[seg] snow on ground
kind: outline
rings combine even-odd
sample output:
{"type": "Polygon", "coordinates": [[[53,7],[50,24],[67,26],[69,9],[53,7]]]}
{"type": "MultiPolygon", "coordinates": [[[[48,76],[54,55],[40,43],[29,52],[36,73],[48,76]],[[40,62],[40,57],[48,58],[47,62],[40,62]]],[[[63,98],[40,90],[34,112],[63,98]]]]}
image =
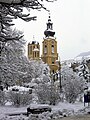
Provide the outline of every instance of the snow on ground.
{"type": "Polygon", "coordinates": [[[0,106],[0,120],[39,120],[37,119],[44,120],[52,120],[52,118],[59,118],[65,116],[69,116],[74,115],[87,113],[85,112],[90,111],[90,106],[89,108],[87,104],[86,104],[85,108],[83,103],[79,103],[71,104],[66,102],[65,104],[65,102],[63,103],[61,102],[55,106],[51,106],[52,110],[51,114],[50,112],[43,113],[38,115],[31,115],[28,117],[23,115],[15,116],[9,116],[6,114],[18,113],[22,113],[27,111],[27,106],[25,107],[21,107],[5,106],[0,106]]]}
{"type": "Polygon", "coordinates": [[[67,102],[62,102],[64,103],[61,102],[55,106],[52,107],[54,111],[61,110],[62,112],[63,109],[72,110],[75,112],[77,112],[79,110],[84,108],[84,103],[76,103],[72,104],[67,102]]]}
{"type": "Polygon", "coordinates": [[[27,111],[27,107],[19,107],[7,106],[0,106],[0,116],[2,114],[6,115],[5,114],[13,113],[17,113],[26,112],[27,111]]]}
{"type": "MultiPolygon", "coordinates": [[[[0,106],[0,120],[22,120],[21,118],[27,118],[26,116],[20,115],[20,116],[8,116],[8,114],[13,114],[13,113],[23,113],[23,112],[26,112],[27,109],[27,107],[0,106]]],[[[23,120],[24,120],[24,119],[23,120]]],[[[25,119],[26,120],[26,119],[25,119]]]]}

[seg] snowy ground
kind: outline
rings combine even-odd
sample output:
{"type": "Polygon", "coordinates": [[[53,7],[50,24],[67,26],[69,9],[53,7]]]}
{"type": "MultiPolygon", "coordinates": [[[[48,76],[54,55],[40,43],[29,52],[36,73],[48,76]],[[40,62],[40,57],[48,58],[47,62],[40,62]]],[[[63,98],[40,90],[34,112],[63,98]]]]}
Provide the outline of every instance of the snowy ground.
{"type": "Polygon", "coordinates": [[[25,112],[27,111],[27,107],[21,107],[17,108],[12,106],[13,107],[9,106],[0,106],[0,120],[52,120],[54,117],[54,119],[59,118],[65,116],[70,116],[74,115],[83,114],[87,113],[89,111],[90,113],[90,106],[89,108],[87,104],[86,104],[85,108],[83,103],[74,103],[76,104],[64,103],[60,102],[59,104],[55,106],[50,106],[52,107],[52,111],[51,113],[47,113],[39,114],[38,118],[36,114],[36,117],[35,115],[31,115],[28,117],[23,115],[15,116],[9,116],[6,114],[21,113],[25,112]]]}

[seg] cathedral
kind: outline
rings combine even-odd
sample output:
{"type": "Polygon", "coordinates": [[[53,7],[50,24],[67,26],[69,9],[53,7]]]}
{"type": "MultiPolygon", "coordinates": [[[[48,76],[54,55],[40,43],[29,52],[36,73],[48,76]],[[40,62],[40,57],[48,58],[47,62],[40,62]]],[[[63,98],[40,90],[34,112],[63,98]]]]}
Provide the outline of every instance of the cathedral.
{"type": "Polygon", "coordinates": [[[30,59],[37,60],[42,59],[43,62],[48,64],[52,73],[55,73],[59,68],[59,64],[57,64],[61,61],[58,61],[57,45],[57,42],[55,36],[55,32],[53,30],[53,24],[49,15],[48,22],[46,23],[47,27],[46,25],[46,30],[44,32],[45,37],[43,38],[42,45],[42,54],[40,57],[40,47],[39,42],[33,41],[29,43],[28,44],[28,58],[30,59]]]}

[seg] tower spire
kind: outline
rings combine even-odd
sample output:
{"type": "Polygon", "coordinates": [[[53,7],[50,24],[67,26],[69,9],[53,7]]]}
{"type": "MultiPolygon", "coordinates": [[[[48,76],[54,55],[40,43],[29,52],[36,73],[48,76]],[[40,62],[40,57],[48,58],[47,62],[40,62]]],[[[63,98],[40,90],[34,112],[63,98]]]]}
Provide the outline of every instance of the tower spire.
{"type": "Polygon", "coordinates": [[[45,37],[51,37],[49,36],[54,37],[55,33],[53,30],[53,24],[51,20],[50,12],[49,13],[48,23],[47,21],[46,26],[47,24],[47,29],[44,31],[45,37]]]}

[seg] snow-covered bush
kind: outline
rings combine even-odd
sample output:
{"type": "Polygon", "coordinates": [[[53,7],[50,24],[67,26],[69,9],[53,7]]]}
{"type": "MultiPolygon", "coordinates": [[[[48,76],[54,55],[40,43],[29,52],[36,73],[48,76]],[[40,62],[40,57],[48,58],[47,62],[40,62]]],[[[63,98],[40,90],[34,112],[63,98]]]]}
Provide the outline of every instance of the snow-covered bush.
{"type": "MultiPolygon", "coordinates": [[[[43,78],[43,75],[49,76],[50,74],[50,69],[48,65],[46,64],[41,60],[37,61],[38,60],[30,60],[30,64],[32,68],[32,74],[33,76],[31,77],[36,79],[39,78],[43,78]]],[[[47,82],[47,81],[46,80],[46,82],[47,82]]]]}
{"type": "Polygon", "coordinates": [[[84,89],[84,86],[85,82],[83,78],[79,76],[75,73],[74,73],[72,69],[67,66],[63,66],[65,67],[62,67],[62,85],[66,100],[71,103],[74,103],[76,100],[78,96],[78,95],[82,93],[84,89]]]}
{"type": "Polygon", "coordinates": [[[9,91],[8,96],[9,94],[9,101],[12,102],[13,105],[17,106],[24,105],[22,106],[30,104],[32,99],[32,95],[28,92],[30,91],[9,91]]]}
{"type": "Polygon", "coordinates": [[[64,95],[65,93],[65,97],[68,102],[73,103],[75,102],[79,94],[82,92],[79,88],[79,82],[75,81],[76,80],[72,80],[68,81],[68,82],[64,89],[65,90],[64,95]]]}
{"type": "Polygon", "coordinates": [[[34,87],[35,91],[35,95],[36,95],[38,99],[37,102],[42,103],[55,104],[57,99],[58,99],[58,95],[59,96],[55,89],[54,85],[51,84],[50,71],[49,67],[48,67],[46,63],[45,65],[42,61],[38,61],[34,62],[36,61],[31,61],[34,68],[34,73],[33,71],[34,77],[31,82],[31,83],[36,85],[34,87]]]}
{"type": "Polygon", "coordinates": [[[58,91],[56,91],[54,84],[52,86],[51,82],[47,83],[46,84],[44,79],[43,82],[39,83],[38,86],[37,90],[38,102],[41,103],[46,103],[55,105],[58,99],[59,99],[59,95],[58,91]]]}
{"type": "Polygon", "coordinates": [[[4,91],[1,91],[0,89],[0,104],[3,105],[5,104],[5,101],[6,99],[4,91]]]}

